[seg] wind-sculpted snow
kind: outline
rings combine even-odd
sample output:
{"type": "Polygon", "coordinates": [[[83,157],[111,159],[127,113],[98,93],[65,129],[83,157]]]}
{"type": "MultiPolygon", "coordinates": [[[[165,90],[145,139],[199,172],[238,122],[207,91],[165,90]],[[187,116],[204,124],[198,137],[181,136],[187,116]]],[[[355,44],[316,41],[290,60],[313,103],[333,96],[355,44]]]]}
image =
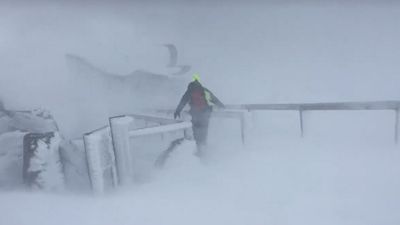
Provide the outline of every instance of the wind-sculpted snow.
{"type": "Polygon", "coordinates": [[[400,220],[397,210],[399,206],[400,171],[398,146],[394,144],[392,139],[386,138],[391,126],[391,119],[386,112],[370,112],[358,114],[343,112],[324,116],[315,113],[307,116],[307,131],[304,139],[296,138],[298,132],[291,123],[294,122],[291,114],[277,115],[278,114],[256,115],[257,124],[253,125],[250,137],[245,146],[241,145],[236,125],[229,119],[223,120],[214,118],[211,124],[210,143],[205,160],[200,160],[193,155],[194,143],[186,142],[172,152],[164,167],[139,185],[129,185],[103,196],[50,195],[42,193],[28,193],[12,191],[0,193],[0,210],[8,217],[0,217],[0,224],[37,225],[57,224],[96,225],[121,224],[167,225],[194,224],[244,224],[261,225],[265,224],[288,225],[349,224],[353,225],[378,224],[396,225],[400,220]],[[347,124],[346,131],[340,128],[347,124]],[[371,135],[376,138],[366,138],[371,135]]]}
{"type": "Polygon", "coordinates": [[[318,144],[301,141],[281,142],[277,140],[267,145],[263,142],[253,143],[252,147],[232,149],[212,149],[217,152],[230,152],[230,156],[223,159],[215,157],[203,163],[193,156],[191,151],[183,147],[174,153],[173,160],[150,183],[125,188],[114,194],[98,198],[10,192],[0,193],[1,204],[0,209],[7,217],[0,217],[0,224],[37,225],[57,224],[94,225],[123,224],[141,224],[145,225],[166,224],[176,225],[185,224],[199,225],[204,224],[246,224],[259,225],[268,224],[284,225],[350,224],[354,225],[377,224],[397,225],[400,220],[400,216],[397,212],[400,200],[398,193],[400,182],[397,178],[400,174],[400,167],[398,163],[400,156],[398,149],[390,145],[380,148],[369,147],[365,145],[350,146],[318,144]]]}

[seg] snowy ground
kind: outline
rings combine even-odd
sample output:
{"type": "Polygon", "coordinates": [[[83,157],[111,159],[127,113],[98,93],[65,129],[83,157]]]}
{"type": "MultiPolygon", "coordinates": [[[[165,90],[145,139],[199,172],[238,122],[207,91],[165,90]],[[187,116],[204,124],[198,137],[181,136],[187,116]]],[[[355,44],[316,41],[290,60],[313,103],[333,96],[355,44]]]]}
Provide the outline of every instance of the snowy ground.
{"type": "MultiPolygon", "coordinates": [[[[258,138],[253,137],[244,149],[231,136],[221,142],[212,144],[213,151],[206,162],[201,162],[192,156],[189,149],[182,148],[172,156],[166,168],[154,175],[150,182],[137,186],[127,187],[112,194],[101,197],[12,192],[0,193],[0,210],[4,216],[0,217],[0,224],[14,225],[45,225],[49,224],[68,225],[149,224],[153,225],[162,224],[273,224],[277,225],[290,224],[340,224],[359,225],[377,224],[394,225],[400,223],[400,216],[397,212],[400,205],[400,197],[399,193],[400,157],[399,147],[384,139],[365,139],[361,141],[354,140],[359,134],[348,135],[353,141],[340,141],[341,135],[332,136],[328,135],[330,139],[307,137],[301,140],[293,137],[289,138],[283,136],[259,138],[263,134],[267,134],[259,129],[258,138]],[[230,142],[230,147],[225,143],[230,142]]],[[[368,133],[368,127],[378,127],[386,122],[381,121],[360,127],[348,126],[348,130],[368,133]]],[[[320,126],[319,136],[327,135],[327,130],[320,126]]],[[[375,119],[379,119],[379,113],[375,115],[375,119]]],[[[351,121],[358,121],[354,116],[351,121]]],[[[340,127],[340,120],[335,121],[340,127]]],[[[313,132],[309,129],[308,135],[313,132]]]]}

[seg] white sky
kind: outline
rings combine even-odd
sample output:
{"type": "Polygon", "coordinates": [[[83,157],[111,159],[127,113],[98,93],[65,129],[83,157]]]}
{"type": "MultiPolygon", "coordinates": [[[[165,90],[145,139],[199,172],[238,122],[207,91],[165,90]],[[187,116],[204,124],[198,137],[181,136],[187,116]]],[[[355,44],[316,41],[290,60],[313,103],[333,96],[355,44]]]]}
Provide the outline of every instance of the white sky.
{"type": "MultiPolygon", "coordinates": [[[[137,69],[163,71],[168,60],[167,50],[160,45],[173,42],[178,47],[180,63],[193,65],[193,72],[199,72],[205,85],[226,103],[311,102],[323,101],[386,100],[400,99],[400,62],[400,33],[398,23],[400,19],[400,5],[390,1],[350,1],[320,1],[284,2],[272,1],[264,3],[253,1],[249,3],[239,2],[209,2],[195,3],[187,2],[163,3],[154,1],[147,3],[122,1],[97,3],[92,1],[68,3],[43,1],[37,4],[22,2],[15,3],[1,2],[0,39],[0,92],[7,106],[18,108],[45,107],[57,114],[68,113],[67,103],[80,101],[70,95],[71,91],[79,94],[74,85],[67,84],[70,75],[66,67],[64,54],[71,53],[85,57],[99,67],[114,73],[127,74],[137,69]],[[61,102],[64,107],[60,113],[61,102]]],[[[175,103],[178,99],[170,99],[175,103]]],[[[68,115],[59,115],[64,118],[68,115]]]]}

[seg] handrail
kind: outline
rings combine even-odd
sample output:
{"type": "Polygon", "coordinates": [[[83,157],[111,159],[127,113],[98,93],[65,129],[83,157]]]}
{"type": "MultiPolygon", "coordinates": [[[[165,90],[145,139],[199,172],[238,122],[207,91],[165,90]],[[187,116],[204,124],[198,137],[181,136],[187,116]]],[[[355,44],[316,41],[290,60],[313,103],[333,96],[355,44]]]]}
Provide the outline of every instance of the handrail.
{"type": "Polygon", "coordinates": [[[94,130],[91,131],[83,134],[83,136],[85,136],[98,132],[103,130],[109,128],[109,125],[104,125],[106,126],[103,126],[94,130]]]}
{"type": "Polygon", "coordinates": [[[132,138],[140,136],[156,134],[173,131],[183,130],[185,132],[182,134],[186,135],[186,130],[192,127],[192,124],[189,122],[169,119],[163,118],[159,118],[151,116],[139,115],[135,114],[133,115],[129,115],[113,117],[109,118],[110,127],[112,140],[112,146],[113,146],[119,183],[121,184],[130,183],[132,180],[131,174],[133,170],[132,166],[133,164],[132,160],[131,145],[132,138]],[[144,119],[148,121],[159,123],[159,125],[154,127],[138,128],[132,129],[131,123],[136,119],[144,119]]]}
{"type": "Polygon", "coordinates": [[[162,117],[158,116],[152,116],[154,115],[148,116],[150,115],[134,114],[127,114],[127,116],[130,116],[136,119],[139,119],[146,120],[146,121],[158,123],[163,125],[168,124],[172,124],[177,122],[176,120],[169,118],[162,117]]]}
{"type": "Polygon", "coordinates": [[[164,132],[168,132],[178,130],[186,129],[191,128],[192,124],[189,122],[178,122],[178,123],[163,125],[161,126],[163,127],[152,127],[146,128],[136,129],[129,131],[129,136],[131,137],[135,137],[153,134],[156,134],[164,132]]]}
{"type": "Polygon", "coordinates": [[[306,111],[341,110],[392,110],[395,112],[394,137],[395,143],[398,143],[400,132],[400,101],[369,101],[365,102],[342,102],[320,103],[302,103],[298,104],[294,103],[284,104],[249,104],[227,105],[225,109],[232,110],[244,110],[251,111],[274,110],[288,110],[299,111],[300,125],[301,136],[304,137],[304,131],[303,112],[306,111]]]}
{"type": "Polygon", "coordinates": [[[320,103],[297,103],[275,104],[239,104],[227,105],[226,108],[232,110],[236,109],[247,110],[251,111],[254,110],[315,110],[400,110],[400,101],[369,101],[367,102],[342,102],[320,103]]]}

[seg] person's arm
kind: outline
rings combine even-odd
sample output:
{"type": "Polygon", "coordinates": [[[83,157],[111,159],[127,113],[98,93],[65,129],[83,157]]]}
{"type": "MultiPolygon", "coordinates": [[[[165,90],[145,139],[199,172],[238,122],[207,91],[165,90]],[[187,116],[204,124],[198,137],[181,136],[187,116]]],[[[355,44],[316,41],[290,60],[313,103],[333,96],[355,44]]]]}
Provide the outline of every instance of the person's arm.
{"type": "Polygon", "coordinates": [[[209,100],[214,104],[221,108],[225,108],[225,105],[213,94],[210,90],[206,89],[206,91],[208,91],[210,95],[211,99],[209,100]]]}
{"type": "Polygon", "coordinates": [[[174,115],[175,120],[177,118],[175,117],[180,117],[180,114],[185,105],[187,104],[190,99],[190,86],[188,86],[188,88],[182,97],[176,109],[174,115]]]}

